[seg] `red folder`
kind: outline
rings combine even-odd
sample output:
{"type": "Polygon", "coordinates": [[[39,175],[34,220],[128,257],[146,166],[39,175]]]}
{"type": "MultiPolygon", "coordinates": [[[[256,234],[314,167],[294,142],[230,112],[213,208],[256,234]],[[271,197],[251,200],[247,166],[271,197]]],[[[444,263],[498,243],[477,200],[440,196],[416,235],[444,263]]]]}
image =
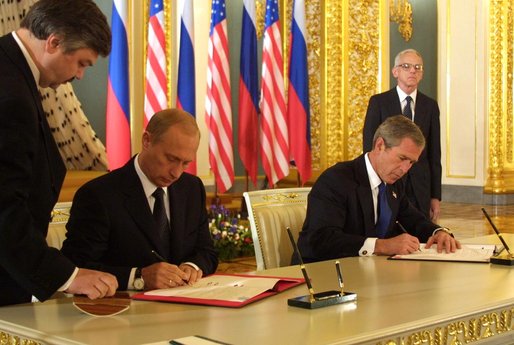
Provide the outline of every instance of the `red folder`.
{"type": "Polygon", "coordinates": [[[239,308],[259,300],[299,285],[306,281],[302,278],[292,278],[286,277],[266,276],[235,274],[213,274],[218,275],[251,278],[267,278],[280,279],[273,288],[243,301],[230,301],[214,299],[194,298],[175,296],[164,296],[146,295],[143,293],[139,293],[131,296],[131,298],[137,300],[158,301],[163,302],[178,303],[202,305],[228,307],[235,308],[239,308]]]}

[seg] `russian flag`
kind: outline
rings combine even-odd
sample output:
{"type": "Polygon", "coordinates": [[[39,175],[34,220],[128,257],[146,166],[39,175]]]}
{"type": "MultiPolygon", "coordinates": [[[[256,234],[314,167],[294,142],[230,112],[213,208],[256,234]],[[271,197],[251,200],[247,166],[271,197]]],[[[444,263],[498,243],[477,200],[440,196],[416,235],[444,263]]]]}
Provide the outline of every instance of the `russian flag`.
{"type": "MultiPolygon", "coordinates": [[[[195,58],[193,40],[194,42],[194,25],[193,0],[183,0],[183,5],[181,19],[179,57],[178,70],[177,93],[177,108],[182,109],[196,117],[195,96],[195,58]]],[[[196,161],[191,163],[186,171],[196,175],[196,161]]]]}
{"type": "Polygon", "coordinates": [[[302,185],[311,177],[312,172],[310,138],[310,111],[306,39],[305,10],[305,5],[303,0],[295,0],[294,4],[290,38],[289,75],[288,101],[287,114],[289,126],[289,135],[290,153],[301,177],[302,185]]]}
{"type": "Polygon", "coordinates": [[[129,91],[128,56],[127,22],[128,14],[128,4],[126,0],[114,0],[112,14],[112,50],[109,60],[109,70],[107,96],[106,117],[106,148],[109,164],[109,169],[112,170],[122,166],[131,158],[130,122],[129,91]]]}
{"type": "Polygon", "coordinates": [[[240,66],[239,95],[239,110],[238,114],[239,118],[238,141],[239,154],[242,162],[251,180],[255,186],[257,182],[258,158],[258,104],[259,96],[258,75],[257,52],[257,38],[255,20],[255,0],[244,0],[242,19],[240,66]]]}

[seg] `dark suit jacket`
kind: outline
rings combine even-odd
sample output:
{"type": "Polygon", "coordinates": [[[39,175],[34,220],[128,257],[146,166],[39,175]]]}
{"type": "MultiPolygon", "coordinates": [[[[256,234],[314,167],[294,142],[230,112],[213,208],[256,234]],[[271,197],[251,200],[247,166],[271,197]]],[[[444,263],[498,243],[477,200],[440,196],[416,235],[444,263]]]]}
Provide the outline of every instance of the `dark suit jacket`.
{"type": "MultiPolygon", "coordinates": [[[[299,249],[305,262],[310,262],[359,255],[359,251],[367,237],[377,237],[375,226],[372,193],[366,168],[364,154],[354,160],[336,164],[328,169],[320,175],[309,194],[306,218],[298,242],[299,249]]],[[[388,201],[392,214],[386,237],[393,237],[401,233],[395,224],[396,219],[407,229],[422,242],[426,242],[438,225],[432,223],[410,204],[405,195],[403,183],[399,182],[387,186],[388,201]]]]}
{"type": "Polygon", "coordinates": [[[0,234],[0,305],[29,302],[32,294],[42,301],[48,298],[71,276],[75,266],[55,249],[47,247],[46,238],[51,211],[57,199],[65,174],[65,168],[49,128],[41,103],[41,98],[31,71],[19,47],[10,33],[0,38],[0,234]]]}
{"type": "MultiPolygon", "coordinates": [[[[413,165],[404,179],[409,182],[414,194],[410,199],[415,201],[421,210],[428,218],[430,207],[430,198],[441,199],[441,175],[442,173],[441,162],[440,129],[440,115],[438,106],[436,101],[423,94],[418,89],[416,101],[414,122],[419,126],[425,137],[426,141],[426,146],[421,154],[417,163],[413,165]]],[[[399,98],[396,87],[386,92],[372,96],[369,101],[365,121],[363,133],[363,152],[369,152],[372,148],[373,137],[378,126],[389,117],[403,113],[402,112],[399,98]]]]}
{"type": "MultiPolygon", "coordinates": [[[[126,289],[131,269],[135,267],[144,267],[159,261],[150,251],[155,250],[161,253],[158,233],[141,183],[134,166],[133,158],[126,165],[87,183],[78,190],[73,201],[70,218],[67,224],[67,237],[63,244],[62,252],[79,266],[109,272],[117,277],[120,289],[126,289]]],[[[171,242],[169,262],[178,265],[184,262],[192,262],[199,266],[205,275],[214,273],[217,267],[218,259],[208,227],[208,220],[206,208],[206,196],[203,184],[198,177],[185,173],[167,189],[170,203],[171,242]]]]}

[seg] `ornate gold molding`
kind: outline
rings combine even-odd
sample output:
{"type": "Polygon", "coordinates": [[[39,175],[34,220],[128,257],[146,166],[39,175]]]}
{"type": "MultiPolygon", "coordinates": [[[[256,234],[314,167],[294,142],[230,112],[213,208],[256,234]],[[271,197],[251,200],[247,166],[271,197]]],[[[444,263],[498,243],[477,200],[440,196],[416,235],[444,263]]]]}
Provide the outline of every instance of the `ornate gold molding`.
{"type": "Polygon", "coordinates": [[[507,308],[502,310],[486,313],[479,316],[472,317],[448,323],[442,326],[428,328],[405,336],[396,337],[382,342],[378,342],[377,345],[407,345],[411,344],[428,345],[442,345],[465,344],[473,343],[478,341],[500,335],[507,332],[512,332],[514,328],[514,308],[507,308]]]}
{"type": "Polygon", "coordinates": [[[41,345],[42,343],[33,340],[27,339],[0,331],[0,345],[41,345]]]}
{"type": "Polygon", "coordinates": [[[511,1],[497,1],[489,3],[489,49],[490,53],[488,67],[489,72],[488,113],[488,176],[483,190],[487,193],[500,194],[514,192],[514,148],[513,77],[514,70],[513,57],[513,40],[514,22],[512,18],[514,14],[514,6],[511,1]]]}
{"type": "Polygon", "coordinates": [[[404,39],[405,41],[409,41],[412,36],[413,29],[412,14],[412,7],[408,0],[390,0],[389,7],[390,16],[390,20],[398,24],[398,30],[404,39]]]}

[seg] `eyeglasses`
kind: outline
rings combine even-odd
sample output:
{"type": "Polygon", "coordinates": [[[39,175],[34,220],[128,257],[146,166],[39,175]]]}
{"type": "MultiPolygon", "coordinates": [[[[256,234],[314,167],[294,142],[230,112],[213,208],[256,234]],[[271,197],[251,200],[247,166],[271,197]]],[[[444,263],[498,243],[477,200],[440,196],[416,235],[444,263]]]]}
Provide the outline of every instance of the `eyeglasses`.
{"type": "Polygon", "coordinates": [[[413,69],[417,72],[419,72],[423,71],[423,65],[421,64],[416,64],[405,63],[395,66],[397,67],[401,67],[404,71],[408,71],[407,72],[411,70],[411,68],[415,68],[413,69]]]}

